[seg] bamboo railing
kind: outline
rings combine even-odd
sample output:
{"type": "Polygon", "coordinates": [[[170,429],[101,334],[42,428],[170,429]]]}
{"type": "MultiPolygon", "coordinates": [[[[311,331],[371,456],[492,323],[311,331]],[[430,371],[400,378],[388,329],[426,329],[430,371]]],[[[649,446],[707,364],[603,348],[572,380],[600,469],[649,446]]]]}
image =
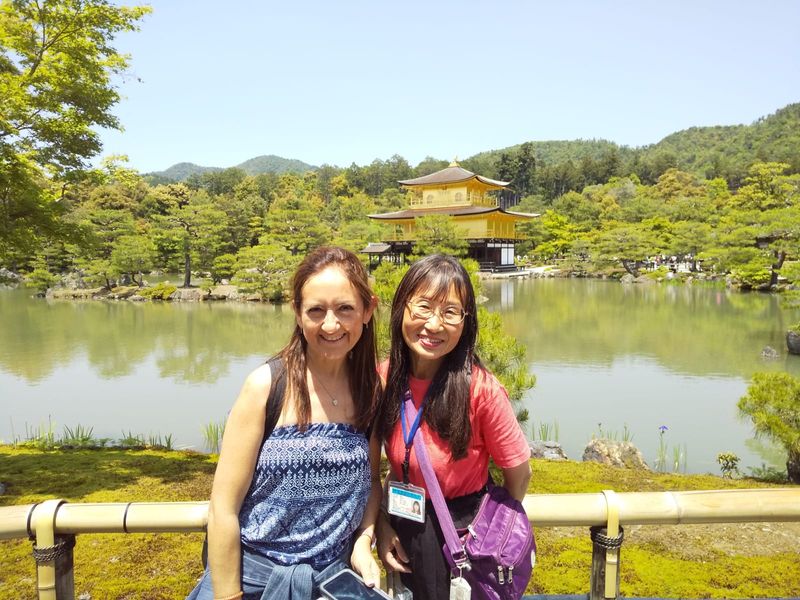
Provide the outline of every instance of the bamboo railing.
{"type": "MultiPolygon", "coordinates": [[[[800,488],[773,488],[769,489],[717,490],[677,492],[648,492],[560,494],[529,494],[522,503],[533,527],[590,526],[594,543],[590,599],[619,597],[619,555],[622,538],[616,534],[625,525],[636,525],[800,521],[800,488]],[[615,539],[620,543],[602,544],[615,539]]],[[[100,503],[68,503],[61,500],[48,500],[38,504],[0,507],[0,539],[31,538],[34,542],[34,556],[37,562],[38,600],[73,600],[72,547],[75,535],[90,533],[140,533],[193,532],[206,530],[208,502],[100,503]]]]}

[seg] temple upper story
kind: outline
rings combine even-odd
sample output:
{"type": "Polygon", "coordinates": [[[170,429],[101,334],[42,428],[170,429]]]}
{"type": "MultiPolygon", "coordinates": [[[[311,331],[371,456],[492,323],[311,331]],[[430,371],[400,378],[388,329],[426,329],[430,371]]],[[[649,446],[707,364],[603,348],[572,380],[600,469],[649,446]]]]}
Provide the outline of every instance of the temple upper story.
{"type": "Polygon", "coordinates": [[[509,182],[498,181],[470,172],[462,167],[454,160],[447,168],[428,175],[412,179],[399,181],[400,185],[413,192],[409,209],[476,206],[493,207],[497,206],[497,199],[486,192],[500,190],[508,186],[509,182]]]}

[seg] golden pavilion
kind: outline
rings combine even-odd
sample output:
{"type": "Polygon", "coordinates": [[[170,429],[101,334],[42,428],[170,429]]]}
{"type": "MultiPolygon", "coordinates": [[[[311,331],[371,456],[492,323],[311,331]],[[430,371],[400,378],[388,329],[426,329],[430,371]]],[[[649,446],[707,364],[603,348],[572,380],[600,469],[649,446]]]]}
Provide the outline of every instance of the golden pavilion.
{"type": "Polygon", "coordinates": [[[408,209],[387,213],[368,215],[373,219],[383,222],[391,226],[389,234],[382,244],[371,244],[363,251],[373,257],[385,256],[395,260],[411,253],[415,239],[415,221],[417,217],[435,214],[449,215],[464,235],[469,244],[468,256],[479,262],[482,270],[499,271],[514,270],[514,245],[519,236],[516,229],[517,223],[540,215],[515,212],[499,207],[497,196],[491,192],[506,189],[510,182],[498,181],[467,171],[454,160],[448,167],[434,173],[413,179],[399,181],[400,185],[414,193],[408,209]]]}

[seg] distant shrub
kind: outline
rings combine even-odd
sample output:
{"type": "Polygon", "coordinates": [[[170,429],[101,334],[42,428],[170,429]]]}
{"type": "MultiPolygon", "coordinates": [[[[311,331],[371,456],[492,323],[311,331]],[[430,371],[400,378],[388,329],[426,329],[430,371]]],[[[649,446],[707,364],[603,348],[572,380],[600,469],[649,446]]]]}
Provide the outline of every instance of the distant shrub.
{"type": "Polygon", "coordinates": [[[653,270],[646,273],[645,276],[651,279],[665,279],[670,271],[667,266],[662,265],[653,270]]]}
{"type": "Polygon", "coordinates": [[[34,263],[34,269],[30,272],[26,278],[26,284],[34,288],[41,293],[45,293],[47,289],[55,285],[59,278],[57,276],[50,272],[44,259],[39,258],[34,263]]]}
{"type": "Polygon", "coordinates": [[[217,284],[224,279],[230,280],[234,276],[236,269],[237,259],[235,255],[227,253],[229,254],[223,254],[214,258],[210,273],[213,283],[217,284]]]}
{"type": "Polygon", "coordinates": [[[737,405],[741,415],[751,418],[756,436],[763,436],[783,446],[787,452],[787,477],[791,483],[800,483],[800,380],[787,373],[755,373],[745,396],[740,399],[737,405]]]}
{"type": "Polygon", "coordinates": [[[137,293],[141,296],[153,300],[168,300],[171,295],[177,290],[176,286],[162,282],[150,287],[140,289],[137,293]]]}

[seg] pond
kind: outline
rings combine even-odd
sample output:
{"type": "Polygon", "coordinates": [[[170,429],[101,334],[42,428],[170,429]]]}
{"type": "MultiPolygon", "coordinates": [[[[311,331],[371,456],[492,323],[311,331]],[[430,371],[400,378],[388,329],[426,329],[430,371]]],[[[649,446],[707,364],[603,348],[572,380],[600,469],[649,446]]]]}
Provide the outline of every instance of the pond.
{"type": "MultiPolygon", "coordinates": [[[[558,438],[570,458],[579,460],[586,442],[601,432],[621,438],[627,429],[651,466],[661,443],[667,444],[670,463],[676,446],[684,450],[688,472],[719,472],[715,459],[718,452],[731,451],[742,457],[742,466],[779,465],[783,459],[775,450],[751,439],[750,423],[737,419],[736,402],[746,390],[749,377],[757,370],[783,370],[800,375],[800,358],[786,354],[783,334],[797,315],[781,309],[775,297],[684,285],[629,286],[600,280],[519,279],[486,281],[484,288],[488,308],[502,313],[507,331],[527,347],[530,369],[538,383],[524,398],[536,435],[542,422],[558,430],[558,438]],[[779,350],[779,359],[765,360],[759,355],[767,344],[779,350]],[[668,427],[660,441],[659,426],[668,427]]],[[[44,426],[61,436],[64,426],[93,427],[93,436],[118,439],[130,433],[146,436],[171,435],[175,446],[204,449],[203,430],[207,424],[223,420],[247,374],[288,339],[294,320],[287,306],[231,303],[158,303],[49,301],[30,297],[28,290],[1,290],[0,295],[0,386],[6,417],[0,421],[0,439],[9,442],[44,426]]]]}
{"type": "Polygon", "coordinates": [[[526,279],[492,281],[486,288],[490,308],[503,314],[506,330],[527,348],[530,371],[537,376],[537,385],[524,397],[537,438],[541,423],[558,428],[559,440],[570,458],[579,460],[588,441],[602,434],[622,440],[627,430],[649,465],[653,466],[664,444],[669,470],[673,470],[676,450],[689,472],[720,472],[715,458],[719,452],[734,452],[743,459],[740,467],[768,465],[784,467],[784,453],[752,437],[750,421],[738,418],[736,406],[754,372],[782,370],[800,376],[800,357],[786,353],[784,331],[798,318],[797,311],[782,311],[776,296],[681,284],[628,285],[595,279],[526,279]],[[777,359],[763,359],[760,352],[768,345],[780,352],[777,359]]]}

